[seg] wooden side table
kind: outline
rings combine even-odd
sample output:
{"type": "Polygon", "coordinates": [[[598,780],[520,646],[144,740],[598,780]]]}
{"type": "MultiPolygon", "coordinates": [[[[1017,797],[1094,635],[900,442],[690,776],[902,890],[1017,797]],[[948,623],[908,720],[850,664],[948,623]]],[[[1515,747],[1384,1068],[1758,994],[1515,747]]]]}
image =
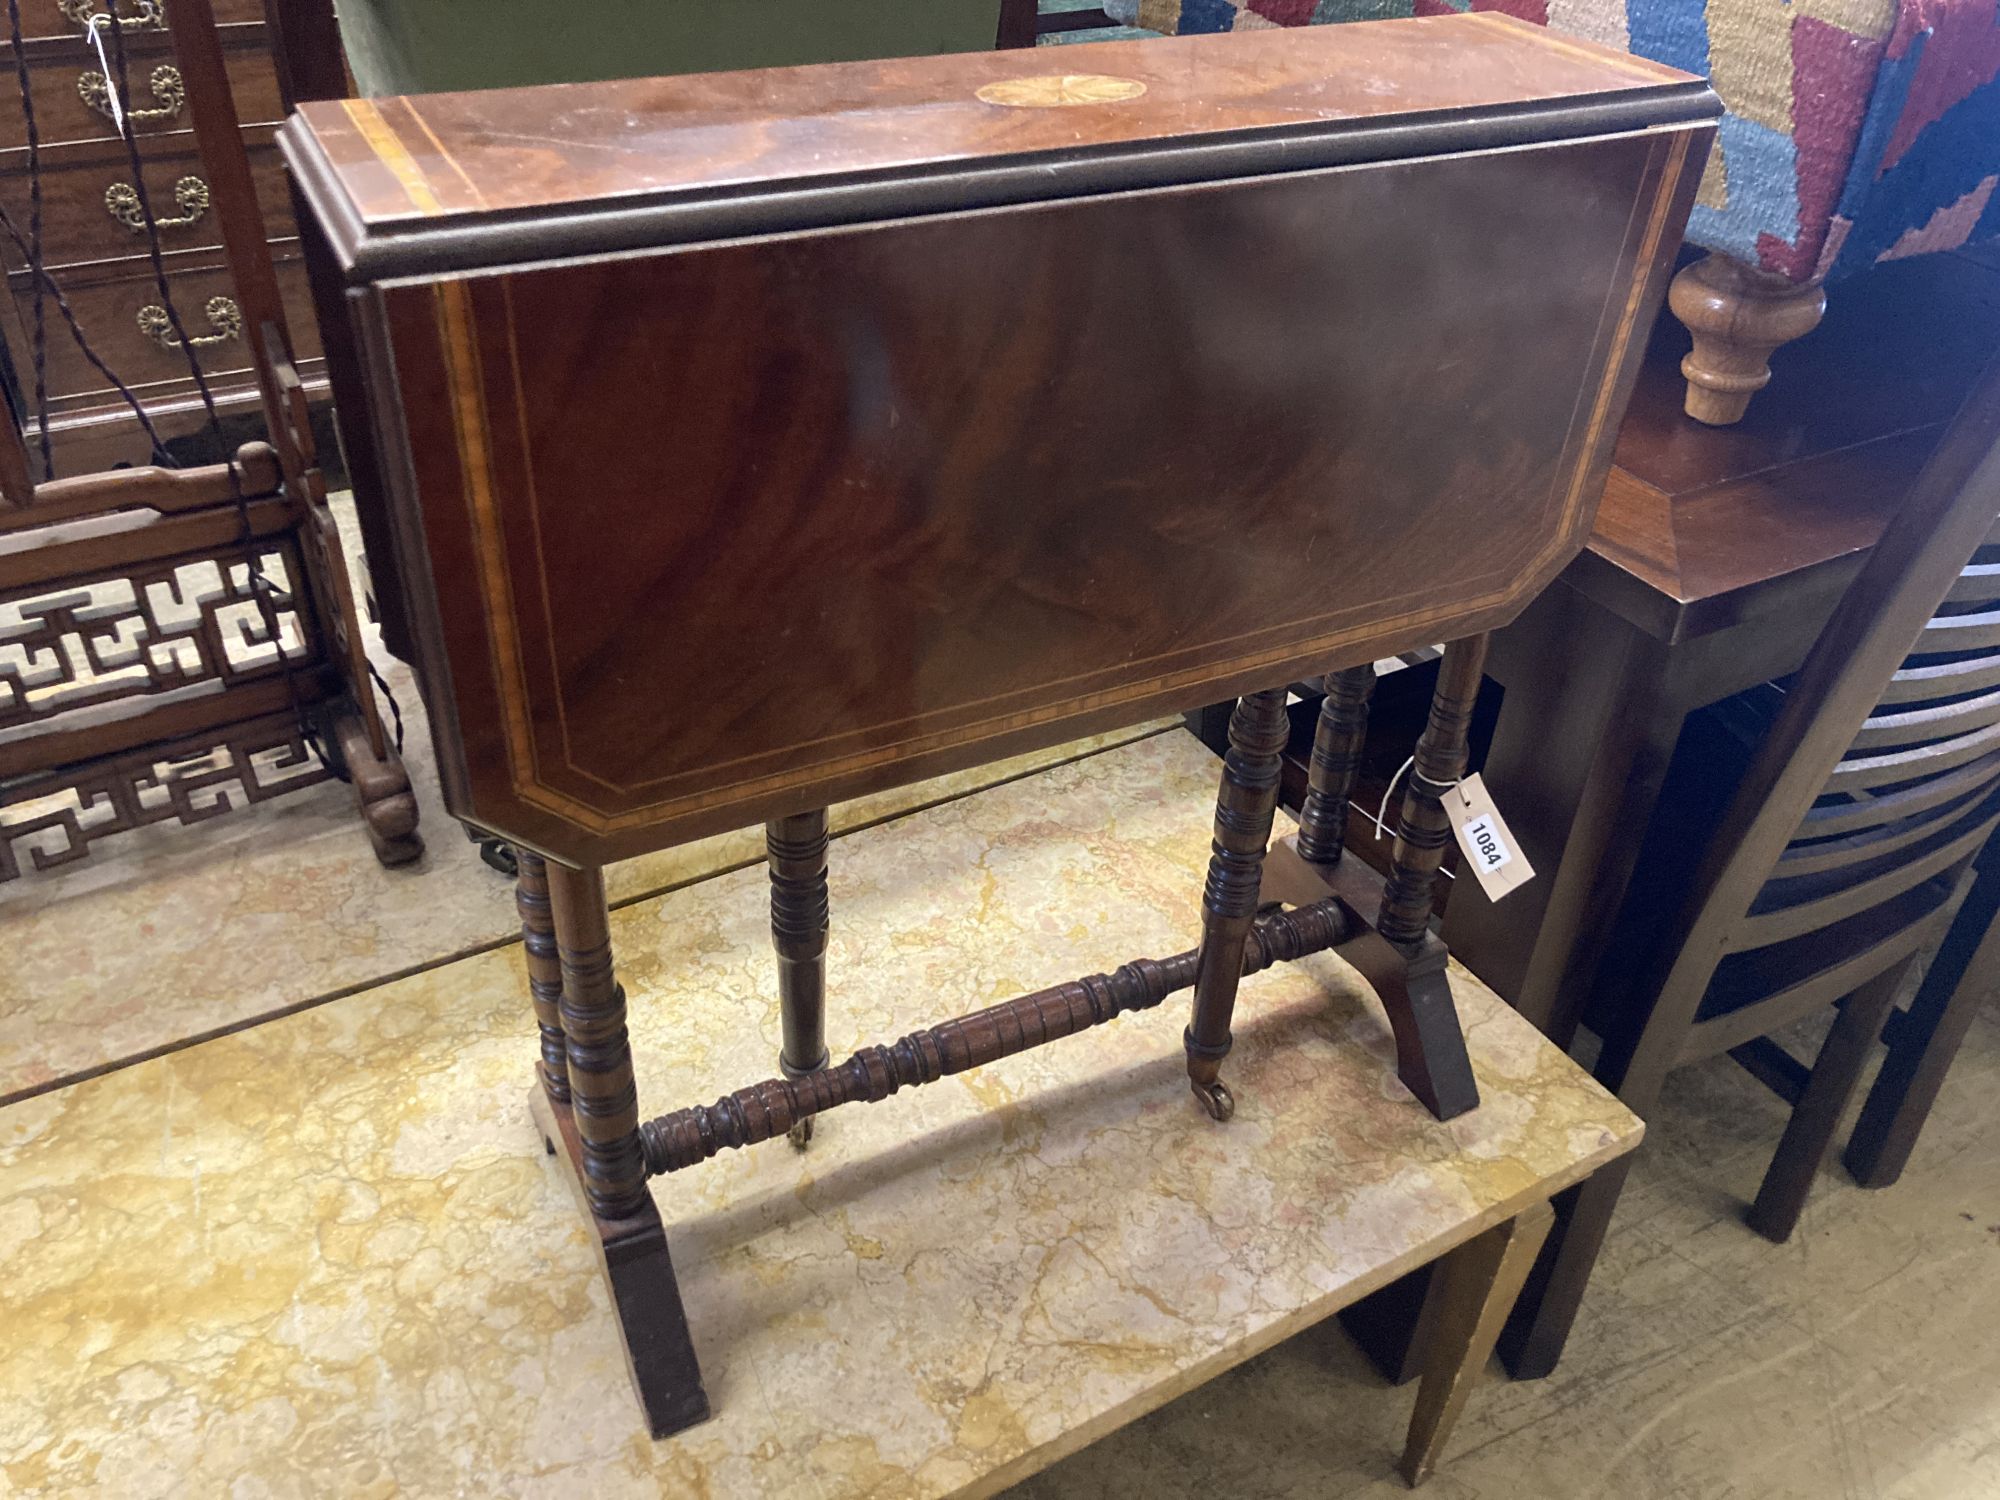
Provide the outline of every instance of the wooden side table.
{"type": "MultiPolygon", "coordinates": [[[[1776,362],[1812,364],[1812,381],[1778,379],[1739,427],[1708,429],[1681,416],[1678,364],[1685,342],[1669,325],[1656,337],[1622,430],[1615,464],[1589,547],[1513,625],[1495,634],[1488,670],[1506,689],[1484,775],[1540,878],[1495,905],[1470,884],[1454,893],[1444,930],[1450,949],[1557,1043],[1567,1045],[1596,986],[1616,980],[1603,970],[1636,859],[1685,719],[1697,709],[1795,669],[1937,438],[1980,358],[2000,336],[2000,262],[1962,253],[1885,266],[1776,362]]],[[[1516,1376],[1546,1374],[1558,1357],[1574,1308],[1537,1308],[1532,1287],[1501,1346],[1516,1376]]],[[[1629,941],[1620,941],[1618,972],[1641,967],[1629,941]]]]}
{"type": "Polygon", "coordinates": [[[836,1106],[884,1100],[1193,992],[1183,1039],[1188,1087],[1215,1124],[1236,1110],[1222,1067],[1241,976],[1351,945],[1396,1022],[1400,1077],[1439,1120],[1477,1104],[1428,903],[1486,643],[1581,547],[1719,105],[1702,81],[1488,14],[1072,50],[1058,74],[1027,51],[307,106],[285,127],[285,155],[350,286],[413,602],[446,806],[543,860],[522,860],[548,1137],[580,1171],[653,1431],[666,1437],[709,1413],[649,1181],[802,1129],[836,1106]],[[828,921],[820,841],[827,804],[1225,694],[1239,697],[1215,810],[1199,945],[1020,994],[829,1061],[818,969],[828,921]],[[603,863],[756,821],[766,822],[788,1038],[774,1076],[645,1120],[604,906],[603,863]],[[1286,734],[1284,682],[1450,640],[1399,823],[1390,879],[1358,898],[1320,840],[1310,901],[1260,916],[1258,894],[1286,734]],[[1257,274],[1214,279],[1217,246],[1257,274]]]}

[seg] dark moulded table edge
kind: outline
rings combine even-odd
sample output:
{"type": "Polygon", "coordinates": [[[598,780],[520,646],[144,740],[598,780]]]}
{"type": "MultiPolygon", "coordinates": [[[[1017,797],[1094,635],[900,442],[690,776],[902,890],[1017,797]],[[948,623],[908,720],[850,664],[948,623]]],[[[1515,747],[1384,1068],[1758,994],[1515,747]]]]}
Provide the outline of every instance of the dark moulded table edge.
{"type": "MultiPolygon", "coordinates": [[[[1647,574],[1620,555],[1624,546],[1607,538],[1601,547],[1596,533],[1562,573],[1560,582],[1668,647],[1794,610],[1807,600],[1832,600],[1861,568],[1879,535],[1879,529],[1865,540],[1857,538],[1780,569],[1714,589],[1680,575],[1672,582],[1647,574]]],[[[1898,428],[1794,461],[1808,463],[1881,451],[1894,445],[1921,441],[1925,454],[1943,432],[1943,422],[1927,422],[1898,428]]],[[[1670,512],[1676,503],[1756,481],[1760,475],[1750,474],[1658,499],[1670,512]]],[[[1913,483],[1917,472],[1913,465],[1906,478],[1913,483]]],[[[1878,517],[1886,525],[1889,511],[1878,517]]]]}
{"type": "Polygon", "coordinates": [[[1559,586],[1568,587],[1662,643],[1672,647],[1794,608],[1800,594],[1836,596],[1863,564],[1869,547],[1856,546],[1791,569],[1780,579],[1763,579],[1718,593],[1680,598],[1637,576],[1618,561],[1587,544],[1558,579],[1559,586]]]}
{"type": "Polygon", "coordinates": [[[1723,106],[1707,82],[1692,80],[1579,98],[1227,131],[1170,141],[1152,140],[696,189],[668,187],[581,204],[365,222],[313,131],[295,114],[278,133],[279,148],[350,284],[359,285],[741,237],[793,232],[1198,183],[1694,126],[1717,121],[1723,106]]]}

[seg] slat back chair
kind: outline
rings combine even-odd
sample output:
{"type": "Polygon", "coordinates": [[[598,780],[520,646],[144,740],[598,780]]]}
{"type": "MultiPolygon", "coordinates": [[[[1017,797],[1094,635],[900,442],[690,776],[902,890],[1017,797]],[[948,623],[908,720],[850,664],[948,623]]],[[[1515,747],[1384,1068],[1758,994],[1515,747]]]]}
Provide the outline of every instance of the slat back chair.
{"type": "MultiPolygon", "coordinates": [[[[1728,1052],[1793,1105],[1791,1117],[1747,1219],[1757,1231],[1778,1242],[1790,1236],[1845,1103],[1915,957],[1944,931],[1972,879],[1971,864],[2000,820],[2000,426],[2000,359],[1988,367],[1794,680],[1726,804],[1657,942],[1646,946],[1632,986],[1585,1012],[1603,1042],[1596,1075],[1643,1117],[1651,1114],[1668,1071],[1728,1052]],[[1769,1034],[1837,1003],[1840,1013],[1810,1068],[1779,1048],[1769,1034]]],[[[1620,1192],[1624,1164],[1588,1182],[1571,1203],[1518,1310],[1509,1340],[1517,1373],[1546,1370],[1561,1347],[1620,1192]]]]}

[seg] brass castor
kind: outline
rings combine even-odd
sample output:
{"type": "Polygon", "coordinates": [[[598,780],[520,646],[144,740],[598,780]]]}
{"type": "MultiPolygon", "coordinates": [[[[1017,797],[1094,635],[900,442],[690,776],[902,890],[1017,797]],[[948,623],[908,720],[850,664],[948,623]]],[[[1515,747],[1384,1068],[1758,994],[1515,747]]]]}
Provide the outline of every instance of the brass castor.
{"type": "Polygon", "coordinates": [[[796,1122],[787,1132],[787,1139],[794,1149],[802,1151],[806,1149],[813,1137],[814,1117],[809,1116],[796,1122]]]}
{"type": "Polygon", "coordinates": [[[1210,1083],[1190,1082],[1191,1091],[1209,1116],[1217,1122],[1227,1122],[1234,1114],[1235,1104],[1233,1096],[1225,1084],[1218,1080],[1210,1083]]]}

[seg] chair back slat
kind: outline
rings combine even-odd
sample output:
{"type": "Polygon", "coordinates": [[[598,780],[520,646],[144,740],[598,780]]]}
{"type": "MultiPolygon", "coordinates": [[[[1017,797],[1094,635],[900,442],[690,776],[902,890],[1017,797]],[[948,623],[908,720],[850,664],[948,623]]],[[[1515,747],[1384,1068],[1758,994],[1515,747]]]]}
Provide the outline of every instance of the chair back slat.
{"type": "Polygon", "coordinates": [[[1965,568],[1946,596],[1946,603],[1988,603],[2000,600],[2000,562],[1976,562],[1965,568]]]}
{"type": "Polygon", "coordinates": [[[1966,863],[1985,842],[2000,819],[2000,805],[1989,795],[1919,841],[1844,870],[1776,879],[1763,885],[1750,911],[1731,928],[1725,951],[1736,952],[1763,947],[1813,932],[1892,900],[1958,864],[1966,863]]]}
{"type": "MultiPolygon", "coordinates": [[[[2000,755],[1980,764],[1984,774],[1934,803],[1900,815],[1882,816],[1852,831],[1834,836],[1796,840],[1786,848],[1774,872],[1774,880],[1844,868],[1910,845],[1987,794],[2000,787],[2000,755]]],[[[1944,779],[1921,784],[1925,788],[1942,784],[1944,779]]],[[[1863,798],[1863,803],[1888,800],[1863,798]]]]}
{"type": "Polygon", "coordinates": [[[1865,722],[1850,748],[1850,754],[1947,740],[2000,721],[2000,689],[1970,697],[1905,709],[1891,704],[1891,712],[1876,712],[1865,722]]]}
{"type": "Polygon", "coordinates": [[[1991,650],[2000,646],[2000,611],[1967,614],[1941,615],[1931,620],[1923,630],[1912,654],[1926,655],[1978,650],[1991,650]]]}
{"type": "Polygon", "coordinates": [[[1877,706],[1942,699],[2000,686],[2000,656],[1979,656],[1957,661],[1935,662],[1914,666],[1907,665],[1895,673],[1877,706]]]}
{"type": "Polygon", "coordinates": [[[1938,776],[1885,792],[1859,791],[1850,798],[1821,800],[1800,821],[1795,840],[1785,852],[1807,847],[1807,840],[1820,840],[1905,820],[1963,795],[1973,794],[2000,771],[2000,752],[1938,776]]]}
{"type": "Polygon", "coordinates": [[[1824,792],[1831,795],[1848,795],[1858,790],[1902,783],[1938,774],[2000,749],[2000,726],[1992,725],[1941,741],[1910,746],[1886,753],[1857,755],[1843,759],[1829,776],[1824,792]]]}
{"type": "MultiPolygon", "coordinates": [[[[1983,542],[1953,581],[1908,656],[1830,774],[1818,804],[1807,815],[1774,870],[1773,883],[1810,872],[1829,873],[1884,859],[1899,850],[1918,858],[1937,821],[1980,795],[1991,782],[1991,767],[2000,753],[2000,651],[1991,648],[2000,638],[2000,549],[1983,542]]],[[[1769,905],[1770,886],[1753,901],[1753,914],[1769,905]]]]}

